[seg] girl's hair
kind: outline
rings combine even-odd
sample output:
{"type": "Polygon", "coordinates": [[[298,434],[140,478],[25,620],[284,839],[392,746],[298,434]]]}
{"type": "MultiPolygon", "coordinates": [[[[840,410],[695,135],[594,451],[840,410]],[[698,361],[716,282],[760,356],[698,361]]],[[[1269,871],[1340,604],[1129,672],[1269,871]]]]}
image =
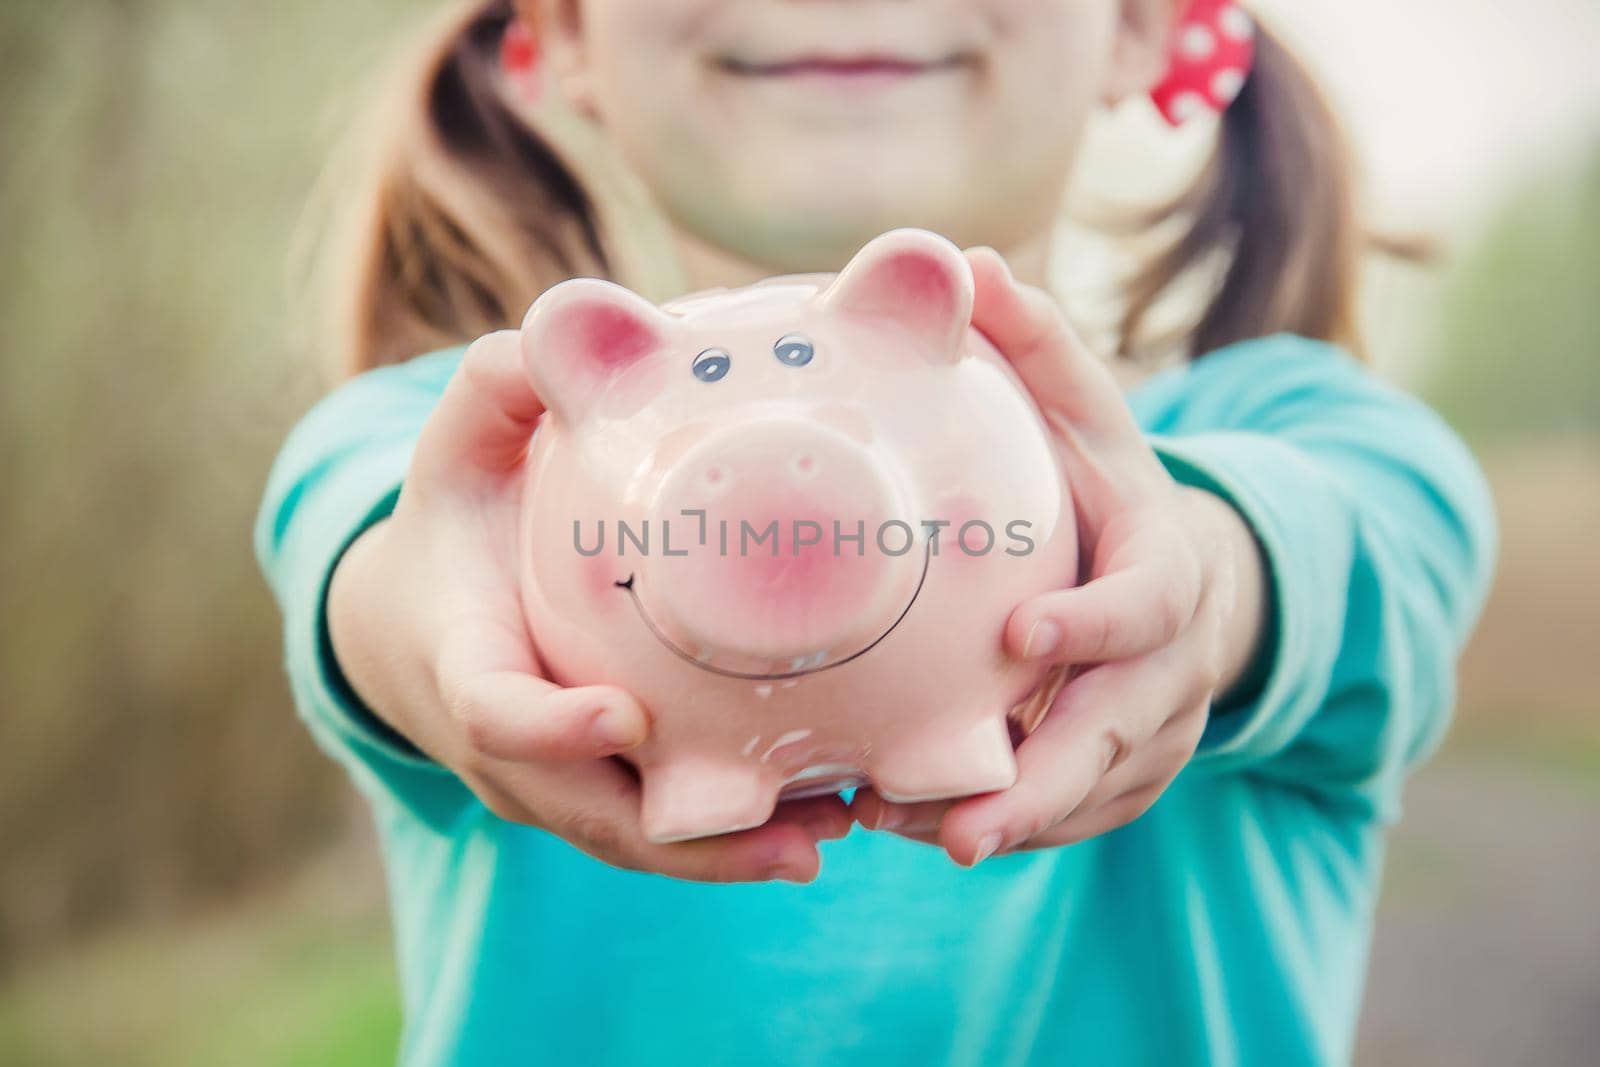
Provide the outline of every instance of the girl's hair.
{"type": "MultiPolygon", "coordinates": [[[[1210,271],[1211,289],[1199,317],[1186,328],[1189,351],[1196,357],[1237,341],[1284,331],[1338,343],[1360,355],[1356,299],[1364,231],[1357,212],[1354,164],[1341,126],[1306,69],[1270,31],[1258,25],[1255,60],[1241,91],[1223,115],[1219,139],[1210,160],[1190,187],[1167,204],[1134,218],[1140,228],[1178,223],[1181,232],[1128,281],[1118,351],[1129,355],[1139,343],[1147,317],[1160,299],[1191,273],[1205,273],[1220,260],[1220,270],[1210,271]]],[[[1398,240],[1373,241],[1401,255],[1421,255],[1421,250],[1398,240]]]]}
{"type": "Polygon", "coordinates": [[[455,12],[415,61],[398,93],[383,94],[400,109],[385,115],[365,179],[348,208],[345,239],[325,246],[332,268],[351,270],[335,283],[334,328],[349,374],[399,361],[515,324],[534,299],[553,283],[578,275],[608,277],[612,274],[597,207],[571,167],[507,105],[498,79],[501,39],[514,14],[512,0],[480,0],[455,12]]]}
{"type": "MultiPolygon", "coordinates": [[[[613,278],[616,263],[598,205],[568,161],[506,104],[499,80],[499,45],[515,10],[511,0],[476,0],[454,15],[417,63],[353,215],[354,255],[348,245],[331,249],[351,269],[336,308],[348,373],[399,361],[515,324],[540,291],[576,274],[613,278]]],[[[1119,330],[1121,352],[1130,354],[1140,342],[1150,312],[1163,297],[1197,276],[1209,282],[1202,310],[1186,331],[1189,351],[1197,356],[1234,341],[1285,331],[1359,348],[1354,310],[1361,241],[1348,148],[1332,112],[1302,66],[1268,30],[1260,28],[1253,71],[1223,119],[1216,151],[1189,190],[1138,220],[1142,226],[1175,225],[1179,234],[1130,279],[1119,330]]]]}

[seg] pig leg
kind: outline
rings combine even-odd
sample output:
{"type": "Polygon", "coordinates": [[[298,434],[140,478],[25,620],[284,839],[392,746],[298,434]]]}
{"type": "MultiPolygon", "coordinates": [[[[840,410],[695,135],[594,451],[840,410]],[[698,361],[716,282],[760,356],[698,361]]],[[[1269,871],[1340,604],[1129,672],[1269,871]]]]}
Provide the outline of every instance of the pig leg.
{"type": "Polygon", "coordinates": [[[997,714],[975,723],[966,722],[954,727],[944,724],[882,742],[866,769],[875,791],[890,802],[909,803],[1008,789],[1015,781],[1017,770],[1010,734],[1004,716],[997,714]]]}
{"type": "Polygon", "coordinates": [[[758,826],[770,819],[776,804],[776,785],[765,780],[757,770],[738,761],[717,761],[708,759],[678,758],[643,769],[641,824],[647,839],[658,844],[704,837],[758,826]]]}

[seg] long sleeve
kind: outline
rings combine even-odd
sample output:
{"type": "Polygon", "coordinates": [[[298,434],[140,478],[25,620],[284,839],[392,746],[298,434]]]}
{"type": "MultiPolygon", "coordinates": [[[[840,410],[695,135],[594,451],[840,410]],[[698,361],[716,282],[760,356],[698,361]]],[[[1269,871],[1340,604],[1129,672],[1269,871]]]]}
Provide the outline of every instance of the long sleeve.
{"type": "Polygon", "coordinates": [[[1392,818],[1404,774],[1438,745],[1454,704],[1456,660],[1482,608],[1493,570],[1498,536],[1486,481],[1465,446],[1435,413],[1334,347],[1282,335],[1219,350],[1178,371],[1159,375],[1134,397],[1154,448],[1177,480],[1219,493],[1239,511],[1255,534],[1268,565],[1271,593],[1262,676],[1240,704],[1214,713],[1195,759],[1213,769],[1248,771],[1392,818]]]}
{"type": "Polygon", "coordinates": [[[284,659],[296,708],[321,747],[347,767],[359,787],[371,797],[399,796],[412,806],[453,807],[463,791],[458,781],[388,728],[365,707],[342,676],[333,655],[327,627],[326,595],[335,564],[358,535],[391,512],[422,426],[461,359],[461,350],[448,350],[364,373],[329,393],[292,428],[273,465],[254,528],[254,549],[259,564],[280,606],[284,623],[284,659]]]}

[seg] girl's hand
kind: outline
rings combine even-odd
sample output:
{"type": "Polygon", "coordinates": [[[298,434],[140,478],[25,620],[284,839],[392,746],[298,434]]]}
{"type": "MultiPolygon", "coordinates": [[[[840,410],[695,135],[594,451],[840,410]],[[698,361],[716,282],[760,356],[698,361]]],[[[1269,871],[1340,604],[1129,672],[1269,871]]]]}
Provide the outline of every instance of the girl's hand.
{"type": "Polygon", "coordinates": [[[887,803],[869,789],[857,790],[851,811],[862,824],[943,846],[955,860],[973,865],[996,851],[1064,845],[1110,831],[1141,816],[1193,756],[1214,697],[1236,683],[1251,660],[1261,627],[1266,572],[1252,533],[1229,504],[1209,493],[1177,484],[1147,444],[1111,372],[1078,341],[1049,293],[1015,282],[1000,256],[988,248],[968,250],[977,288],[973,322],[1012,364],[1060,437],[1065,476],[1074,494],[1083,551],[1091,565],[1085,585],[1040,596],[1019,606],[1008,621],[1003,642],[1013,656],[1075,667],[1038,726],[1018,746],[1019,778],[1010,789],[965,799],[905,805],[887,803]]]}
{"type": "Polygon", "coordinates": [[[639,744],[650,730],[646,711],[626,692],[613,686],[559,687],[544,679],[521,611],[516,537],[525,451],[543,407],[525,376],[517,331],[501,331],[473,344],[424,427],[394,512],[354,542],[335,569],[329,593],[329,626],[337,658],[352,687],[381,718],[428,756],[456,773],[493,814],[553,832],[610,865],[701,881],[812,880],[818,871],[817,840],[846,834],[851,818],[838,796],[788,802],[762,827],[710,839],[661,845],[647,843],[638,824],[640,785],[630,769],[609,756],[639,744]]]}

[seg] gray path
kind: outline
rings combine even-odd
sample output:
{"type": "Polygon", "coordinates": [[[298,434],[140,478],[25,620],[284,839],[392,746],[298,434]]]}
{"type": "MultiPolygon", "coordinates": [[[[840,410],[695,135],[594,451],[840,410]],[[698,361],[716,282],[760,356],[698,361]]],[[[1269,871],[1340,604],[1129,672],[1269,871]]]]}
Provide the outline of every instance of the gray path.
{"type": "Polygon", "coordinates": [[[1600,788],[1570,778],[1545,780],[1535,770],[1450,759],[1425,767],[1408,788],[1405,819],[1394,835],[1363,1014],[1357,1063],[1364,1067],[1451,1067],[1600,1065],[1600,788]]]}

